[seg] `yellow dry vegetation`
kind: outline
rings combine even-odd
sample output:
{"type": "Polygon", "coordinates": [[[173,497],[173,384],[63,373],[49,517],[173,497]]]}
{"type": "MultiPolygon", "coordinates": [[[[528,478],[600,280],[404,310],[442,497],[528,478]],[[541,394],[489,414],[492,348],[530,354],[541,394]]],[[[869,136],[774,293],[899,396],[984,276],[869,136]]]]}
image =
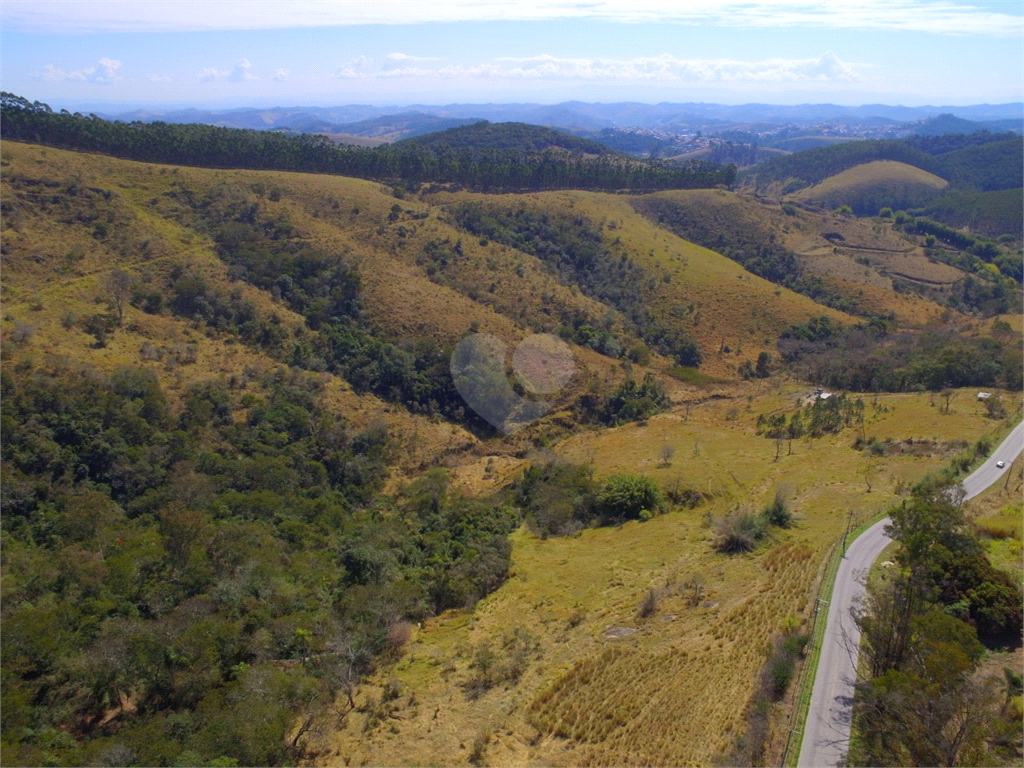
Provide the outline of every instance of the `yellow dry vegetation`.
{"type": "MultiPolygon", "coordinates": [[[[245,381],[281,364],[246,346],[206,332],[198,326],[166,314],[151,315],[127,305],[124,326],[111,335],[104,349],[94,349],[92,336],[64,319],[70,315],[79,319],[105,310],[105,294],[100,281],[116,266],[138,279],[150,280],[179,264],[225,292],[238,291],[264,315],[276,314],[289,329],[301,329],[304,320],[261,290],[228,280],[226,267],[216,255],[210,240],[178,222],[151,212],[150,199],[180,181],[188,185],[259,180],[261,175],[142,164],[5,142],[0,193],[7,201],[15,198],[10,189],[12,175],[28,178],[44,189],[64,190],[70,182],[110,192],[108,217],[117,239],[98,241],[75,219],[45,212],[34,215],[18,211],[4,217],[3,283],[0,289],[4,310],[3,328],[8,333],[17,322],[30,326],[35,333],[16,350],[9,346],[6,353],[34,359],[37,364],[88,365],[106,373],[126,364],[154,369],[169,396],[177,399],[192,382],[219,377],[245,381]],[[142,352],[144,344],[155,350],[151,357],[142,352]]],[[[406,449],[400,464],[412,469],[439,456],[466,450],[478,441],[461,427],[419,416],[367,394],[356,394],[343,379],[324,373],[326,399],[356,429],[382,418],[406,449]]],[[[364,182],[327,177],[352,194],[365,193],[364,182]]]]}
{"type": "MultiPolygon", "coordinates": [[[[656,277],[647,294],[651,314],[670,328],[683,330],[696,340],[705,356],[702,368],[714,376],[735,377],[736,368],[744,359],[755,359],[762,350],[774,351],[774,341],[787,327],[824,314],[846,323],[855,322],[850,316],[823,306],[806,297],[762,279],[721,254],[689,242],[655,225],[633,209],[628,196],[576,191],[502,195],[497,202],[494,196],[466,193],[438,196],[449,201],[474,200],[510,207],[523,206],[582,215],[593,222],[602,223],[605,241],[620,243],[637,263],[656,277]],[[744,306],[742,314],[735,311],[737,306],[744,306]],[[721,351],[724,344],[731,352],[721,351]]],[[[664,196],[699,194],[729,202],[738,196],[720,189],[658,194],[664,196]]]]}
{"type": "Polygon", "coordinates": [[[818,184],[793,193],[789,198],[803,202],[818,201],[835,193],[873,187],[883,183],[889,187],[895,185],[907,188],[922,188],[940,190],[949,185],[947,181],[931,173],[905,163],[889,160],[877,160],[852,167],[825,179],[818,184]]]}
{"type": "MultiPolygon", "coordinates": [[[[891,455],[877,463],[851,447],[856,432],[780,446],[755,434],[758,414],[795,409],[808,387],[788,379],[697,386],[669,382],[677,408],[640,424],[581,432],[564,406],[582,390],[609,387],[624,377],[620,362],[574,347],[579,371],[547,417],[529,436],[544,439],[555,456],[591,465],[598,479],[620,471],[652,475],[665,489],[692,488],[710,497],[699,509],[676,509],[647,522],[584,531],[575,537],[541,540],[522,528],[512,536],[513,569],[507,583],[469,612],[453,612],[424,622],[400,660],[384,668],[357,692],[355,712],[343,701],[317,729],[321,764],[427,765],[484,762],[495,765],[710,764],[728,749],[743,727],[743,713],[768,641],[791,617],[805,624],[814,583],[826,553],[851,519],[862,520],[899,498],[900,489],[959,450],[954,441],[975,439],[993,428],[971,391],[953,397],[948,415],[926,394],[880,396],[868,406],[864,436],[890,441],[891,455]],[[799,520],[749,556],[717,554],[712,518],[739,506],[761,505],[782,488],[799,520]],[[524,667],[474,698],[465,686],[480,672],[480,649],[486,644],[502,661],[519,653],[524,667]],[[655,614],[641,619],[637,607],[652,588],[661,599],[655,614]],[[704,579],[705,593],[692,605],[684,585],[693,574],[704,579]],[[392,679],[399,698],[382,710],[382,693],[392,679]],[[675,449],[671,463],[660,460],[663,445],[675,449]]],[[[106,308],[101,279],[117,266],[145,285],[159,285],[175,266],[193,272],[223,292],[240,291],[264,317],[275,315],[293,336],[303,333],[303,320],[266,292],[232,281],[209,236],[191,225],[176,195],[234,196],[269,217],[284,216],[306,240],[359,266],[369,318],[390,338],[455,340],[471,329],[492,332],[513,343],[535,329],[554,330],[563,311],[603,318],[606,308],[558,282],[539,259],[493,243],[483,244],[445,222],[444,203],[487,197],[459,193],[398,200],[379,184],[331,176],[183,168],[131,162],[4,142],[0,194],[6,202],[16,199],[14,183],[38,190],[36,207],[5,211],[2,256],[5,354],[38,363],[89,364],[106,373],[129,363],[154,370],[173,399],[192,382],[219,376],[243,380],[280,364],[195,322],[127,307],[123,324],[100,350],[69,316],[86,317],[106,308]],[[67,201],[69,185],[88,191],[110,235],[98,238],[67,201]],[[431,276],[419,257],[432,246],[452,255],[446,269],[431,276]],[[35,334],[7,347],[17,323],[30,325],[35,334]]],[[[739,363],[768,349],[787,326],[824,314],[850,324],[854,319],[753,276],[724,256],[676,237],[635,213],[626,196],[579,192],[503,196],[502,203],[573,211],[603,225],[603,233],[658,278],[649,295],[652,313],[696,337],[712,375],[731,379],[739,363]]],[[[527,437],[481,441],[460,427],[411,414],[323,373],[329,403],[357,428],[382,417],[403,447],[399,465],[409,476],[436,462],[452,466],[455,490],[476,494],[504,486],[523,466],[527,437]]],[[[782,212],[723,191],[703,191],[694,200],[744,207],[774,222],[782,212]]],[[[785,220],[793,232],[821,232],[827,219],[802,212],[785,220]]]]}
{"type": "MultiPolygon", "coordinates": [[[[541,539],[522,529],[513,534],[513,570],[508,582],[466,614],[454,612],[423,623],[401,661],[384,668],[357,693],[355,712],[341,701],[323,732],[317,765],[465,765],[471,758],[492,765],[710,765],[729,750],[744,728],[744,712],[769,641],[788,621],[806,625],[810,618],[809,603],[826,554],[850,521],[854,526],[896,501],[909,484],[962,450],[964,444],[998,428],[967,389],[956,394],[947,415],[929,394],[867,396],[866,438],[876,437],[888,446],[883,462],[850,447],[860,430],[781,447],[778,462],[774,442],[755,435],[758,413],[791,409],[808,392],[793,381],[777,386],[760,382],[720,398],[678,407],[645,423],[573,435],[552,448],[554,455],[592,464],[597,478],[624,471],[652,475],[667,489],[677,484],[713,494],[709,503],[695,509],[677,509],[647,522],[586,530],[574,537],[541,539]],[[774,530],[770,541],[750,555],[729,556],[715,552],[714,518],[739,505],[756,510],[780,489],[787,494],[799,522],[793,530],[774,530]],[[504,681],[474,699],[465,688],[477,672],[473,660],[481,644],[489,644],[500,660],[516,631],[537,639],[537,649],[518,682],[504,681]],[[402,692],[390,719],[381,724],[372,718],[373,706],[389,680],[402,692]],[[660,596],[656,612],[645,619],[637,614],[644,596],[651,588],[660,596]],[[706,591],[694,606],[686,583],[695,573],[703,578],[706,591]],[[662,444],[677,448],[669,467],[659,459],[662,444]]],[[[779,750],[786,734],[776,724],[770,749],[779,750]]]]}
{"type": "Polygon", "coordinates": [[[894,313],[902,326],[919,327],[940,315],[944,309],[920,296],[893,292],[893,276],[932,285],[950,283],[965,276],[959,270],[928,258],[912,238],[895,231],[890,223],[786,206],[743,192],[731,192],[723,190],[685,190],[657,193],[654,197],[671,201],[686,210],[688,217],[702,222],[705,228],[721,230],[749,243],[779,243],[794,253],[806,271],[821,278],[829,288],[869,312],[894,313]]]}

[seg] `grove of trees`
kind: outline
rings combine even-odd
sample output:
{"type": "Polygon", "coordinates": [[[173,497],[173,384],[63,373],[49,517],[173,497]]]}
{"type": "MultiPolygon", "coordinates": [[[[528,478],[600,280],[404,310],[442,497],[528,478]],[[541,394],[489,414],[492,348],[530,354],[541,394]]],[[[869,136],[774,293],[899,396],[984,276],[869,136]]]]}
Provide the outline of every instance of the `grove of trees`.
{"type": "Polygon", "coordinates": [[[900,544],[894,568],[880,584],[870,586],[865,602],[854,615],[863,633],[861,645],[867,674],[857,683],[854,712],[854,738],[848,758],[853,765],[928,765],[945,766],[1018,764],[1021,758],[1021,712],[1011,701],[1022,692],[1020,672],[1009,667],[1002,673],[984,673],[978,668],[986,653],[985,644],[1019,646],[1023,622],[1021,584],[989,563],[960,505],[960,498],[950,484],[927,479],[916,488],[911,498],[892,511],[891,536],[900,544]]]}
{"type": "MultiPolygon", "coordinates": [[[[490,192],[553,189],[633,190],[684,189],[730,185],[735,179],[735,167],[697,161],[683,165],[610,156],[589,157],[576,153],[464,146],[455,148],[443,143],[431,147],[422,139],[371,148],[340,147],[326,136],[224,128],[206,125],[107,121],[97,117],[54,111],[47,105],[4,92],[0,96],[3,117],[0,134],[4,140],[24,141],[142,161],[221,168],[237,168],[328,173],[406,185],[453,184],[490,192]]],[[[514,123],[504,146],[521,144],[514,123]]],[[[488,134],[488,145],[497,141],[488,134]]]]}

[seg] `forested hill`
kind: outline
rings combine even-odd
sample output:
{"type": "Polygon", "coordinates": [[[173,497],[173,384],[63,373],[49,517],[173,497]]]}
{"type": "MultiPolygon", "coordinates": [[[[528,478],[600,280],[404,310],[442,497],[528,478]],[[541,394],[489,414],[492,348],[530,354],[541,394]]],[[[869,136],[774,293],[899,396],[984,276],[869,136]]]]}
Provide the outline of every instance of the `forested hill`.
{"type": "Polygon", "coordinates": [[[206,167],[329,173],[408,186],[435,183],[455,184],[483,192],[579,189],[607,191],[645,191],[704,188],[733,184],[736,167],[702,162],[674,165],[607,156],[592,158],[576,155],[470,147],[428,146],[410,141],[371,149],[337,146],[326,137],[306,134],[293,136],[277,133],[199,125],[108,121],[63,111],[56,113],[47,105],[4,92],[0,96],[0,138],[37,143],[60,148],[99,153],[134,160],[206,167]]]}
{"type": "Polygon", "coordinates": [[[539,152],[551,148],[559,148],[575,153],[584,153],[599,156],[617,154],[603,144],[545,127],[516,122],[494,123],[481,121],[471,125],[452,128],[403,140],[403,142],[414,143],[435,148],[445,146],[455,149],[472,148],[480,150],[495,150],[525,152],[539,152]]]}
{"type": "Polygon", "coordinates": [[[945,179],[955,188],[991,191],[1021,187],[1024,180],[1024,138],[1011,134],[981,133],[935,137],[913,137],[903,140],[868,140],[831,145],[773,158],[744,172],[741,178],[761,189],[777,182],[812,185],[852,167],[877,160],[892,160],[914,166],[945,179]]]}

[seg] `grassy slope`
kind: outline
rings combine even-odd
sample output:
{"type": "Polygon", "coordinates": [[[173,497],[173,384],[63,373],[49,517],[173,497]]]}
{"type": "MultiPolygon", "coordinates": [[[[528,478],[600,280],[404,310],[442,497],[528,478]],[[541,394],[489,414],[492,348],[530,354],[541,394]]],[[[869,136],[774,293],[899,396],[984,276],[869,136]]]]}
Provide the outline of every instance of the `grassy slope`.
{"type": "MultiPolygon", "coordinates": [[[[913,296],[893,293],[891,279],[887,276],[893,263],[901,274],[951,282],[962,276],[960,272],[944,265],[931,264],[920,249],[893,233],[890,226],[827,213],[790,208],[792,214],[786,214],[781,207],[746,194],[712,190],[659,192],[651,197],[669,200],[685,209],[688,216],[702,222],[702,226],[710,231],[724,231],[728,240],[744,240],[750,243],[768,243],[773,237],[797,255],[804,269],[823,278],[842,295],[851,297],[866,310],[881,314],[895,312],[902,326],[919,326],[942,313],[942,308],[932,302],[913,296]],[[838,245],[822,235],[838,231],[845,239],[838,245]],[[867,268],[856,260],[866,256],[873,262],[867,268]]],[[[828,314],[827,310],[814,304],[819,314],[828,314]]]]}
{"type": "Polygon", "coordinates": [[[943,189],[949,184],[946,180],[914,166],[892,160],[879,160],[852,167],[826,179],[820,183],[794,193],[794,198],[815,197],[837,190],[889,181],[895,181],[919,184],[936,189],[943,189]],[[816,190],[818,194],[812,194],[816,190]]]}
{"type": "MultiPolygon", "coordinates": [[[[640,265],[646,267],[655,275],[670,275],[670,282],[660,281],[650,292],[652,307],[666,322],[677,325],[696,339],[705,355],[704,368],[713,375],[734,375],[735,366],[745,359],[755,359],[761,350],[774,351],[774,339],[787,327],[810,317],[826,314],[848,322],[850,318],[815,303],[809,299],[749,273],[733,261],[715,252],[688,242],[654,225],[634,210],[626,197],[578,193],[578,208],[597,221],[606,217],[606,237],[611,240],[619,238],[640,265]],[[719,353],[723,341],[734,351],[730,353],[719,353]],[[693,302],[695,311],[679,313],[693,302]],[[744,312],[735,311],[741,305],[744,312]]],[[[711,195],[730,196],[728,192],[707,192],[711,195]]]]}
{"type": "MultiPolygon", "coordinates": [[[[489,763],[708,763],[737,735],[764,643],[788,614],[802,616],[818,562],[844,522],[847,506],[871,513],[893,498],[894,485],[946,461],[942,446],[931,456],[894,458],[880,473],[872,497],[863,497],[863,457],[849,449],[850,433],[809,445],[801,443],[775,464],[773,444],[752,434],[756,415],[792,404],[797,386],[762,383],[720,389],[686,420],[681,410],[636,426],[578,435],[554,450],[568,457],[593,463],[599,477],[620,470],[648,472],[667,485],[676,480],[718,494],[710,508],[719,514],[736,501],[763,500],[782,482],[790,486],[803,523],[754,555],[729,559],[713,553],[701,511],[671,513],[646,524],[584,532],[580,537],[540,542],[522,531],[514,537],[515,576],[471,615],[459,614],[428,621],[404,660],[382,672],[376,683],[395,677],[404,684],[402,719],[363,734],[363,712],[326,726],[324,762],[462,763],[474,738],[489,728],[494,741],[486,747],[489,763]],[[532,661],[520,685],[469,702],[460,689],[474,644],[499,638],[519,626],[540,638],[540,659],[532,661]],[[639,626],[634,616],[641,596],[649,587],[678,582],[695,570],[709,580],[708,608],[686,609],[678,593],[666,598],[657,616],[639,626]],[[588,711],[614,721],[621,706],[628,722],[597,739],[588,711]],[[678,448],[673,466],[656,467],[662,443],[678,448]],[[608,640],[603,632],[614,625],[640,629],[624,640],[608,640]],[[575,611],[584,615],[576,628],[566,622],[575,611]],[[559,690],[542,698],[541,693],[559,680],[559,690]]],[[[432,201],[402,201],[399,220],[386,222],[395,200],[376,184],[336,177],[166,168],[7,143],[3,147],[3,199],[18,203],[10,180],[20,177],[56,182],[60,193],[71,178],[107,191],[115,236],[98,242],[86,226],[26,207],[4,215],[3,285],[5,353],[14,357],[58,357],[108,370],[126,363],[154,368],[172,398],[192,381],[272,366],[274,361],[167,315],[150,316],[128,307],[125,324],[102,351],[91,348],[92,337],[59,323],[69,309],[81,317],[103,309],[99,279],[115,264],[144,279],[186,262],[226,291],[234,287],[205,237],[169,218],[173,211],[149,203],[179,183],[200,193],[217,185],[280,187],[281,201],[260,203],[288,217],[311,241],[359,260],[370,316],[390,334],[456,339],[476,320],[482,329],[517,339],[530,324],[546,322],[545,305],[588,311],[605,310],[555,281],[534,257],[463,238],[465,258],[454,263],[438,285],[415,258],[427,238],[457,240],[460,234],[442,221],[432,201]],[[194,345],[197,359],[191,365],[140,360],[143,341],[165,348],[194,345]],[[22,345],[8,342],[14,321],[30,324],[37,333],[22,345]],[[496,290],[476,302],[463,292],[482,285],[487,274],[496,290]],[[524,265],[524,278],[511,277],[512,262],[524,265]],[[148,256],[141,256],[140,242],[150,240],[148,256]],[[80,245],[82,259],[64,258],[80,245]],[[429,214],[417,220],[407,210],[429,214]]],[[[830,311],[748,274],[726,258],[675,237],[637,215],[624,197],[575,192],[519,196],[532,204],[568,207],[604,224],[646,268],[671,275],[652,289],[654,309],[672,318],[672,309],[694,303],[702,315],[678,318],[702,342],[712,372],[728,373],[739,360],[754,356],[788,325],[830,311]],[[743,341],[742,355],[716,355],[721,339],[743,341]]],[[[404,409],[353,391],[333,376],[327,387],[335,406],[356,426],[384,416],[407,450],[401,461],[411,470],[448,452],[503,453],[501,444],[480,444],[460,428],[409,415],[404,409]]],[[[964,397],[951,416],[940,416],[924,396],[880,397],[894,408],[869,426],[869,435],[974,439],[989,426],[964,397]]],[[[262,312],[275,312],[293,329],[301,320],[261,291],[242,288],[262,312]]],[[[615,362],[578,349],[588,376],[618,376],[615,362]]],[[[460,486],[472,489],[488,485],[483,458],[460,469],[460,486]]],[[[499,477],[515,470],[520,463],[509,457],[496,462],[499,477]]],[[[358,694],[361,703],[376,689],[369,685],[358,694]]]]}
{"type": "MultiPolygon", "coordinates": [[[[172,399],[194,382],[218,376],[231,377],[275,367],[278,363],[249,348],[226,339],[209,338],[201,329],[169,314],[150,315],[128,306],[124,326],[111,336],[105,349],[92,348],[93,337],[75,326],[65,330],[60,320],[70,311],[80,318],[105,310],[100,278],[116,265],[138,278],[161,275],[177,264],[186,265],[226,291],[240,287],[245,298],[254,302],[261,314],[276,313],[291,329],[300,327],[303,319],[274,301],[264,291],[227,281],[226,268],[213,252],[209,241],[188,228],[152,212],[148,200],[177,181],[199,185],[204,181],[259,178],[260,174],[213,172],[168,168],[42,149],[8,142],[3,147],[4,168],[3,195],[6,202],[17,203],[10,186],[12,177],[21,176],[65,184],[74,177],[84,185],[111,190],[116,227],[130,247],[96,240],[82,224],[60,222],[59,214],[32,213],[26,208],[5,218],[2,291],[5,332],[17,321],[31,325],[36,334],[15,353],[39,359],[64,358],[72,364],[86,363],[106,372],[124,364],[153,368],[172,399]],[[167,353],[162,361],[144,360],[139,350],[146,341],[167,353]],[[196,361],[182,364],[173,361],[177,353],[193,347],[196,361]],[[144,240],[150,240],[150,256],[141,256],[134,246],[144,240]],[[77,245],[85,255],[72,262],[64,257],[77,245]]],[[[419,417],[370,395],[356,395],[345,381],[328,375],[327,396],[355,427],[385,417],[396,434],[418,434],[419,440],[406,459],[416,465],[427,455],[450,451],[475,443],[474,437],[461,428],[419,417]]]]}
{"type": "MultiPolygon", "coordinates": [[[[870,413],[867,436],[937,440],[937,444],[895,456],[874,471],[872,494],[865,494],[865,456],[851,449],[852,431],[813,443],[798,442],[775,463],[773,443],[753,434],[757,413],[791,406],[799,391],[793,384],[752,386],[728,400],[710,400],[692,409],[687,421],[684,409],[653,418],[647,423],[575,436],[553,450],[577,461],[592,461],[598,477],[621,471],[643,472],[670,486],[677,477],[686,485],[717,494],[708,509],[719,515],[738,502],[767,500],[779,485],[788,487],[800,522],[752,555],[728,557],[712,551],[713,531],[702,522],[705,509],[672,512],[647,523],[584,531],[580,537],[542,541],[521,530],[514,537],[514,577],[471,614],[443,616],[425,623],[402,661],[384,670],[357,698],[364,703],[391,677],[403,686],[399,719],[364,733],[365,713],[349,713],[338,731],[325,736],[319,764],[465,764],[475,739],[490,734],[484,760],[491,765],[710,764],[743,729],[743,712],[766,643],[790,614],[803,622],[820,562],[846,524],[846,512],[853,508],[859,521],[898,499],[895,488],[948,461],[954,439],[973,440],[993,427],[967,392],[954,401],[951,415],[940,414],[926,394],[881,396],[878,402],[889,410],[870,413]],[[541,648],[518,686],[499,686],[473,702],[460,688],[470,674],[473,649],[486,640],[500,647],[500,638],[519,627],[538,637],[541,648]],[[703,606],[690,609],[677,591],[662,599],[657,615],[642,621],[635,614],[646,589],[677,584],[693,573],[704,575],[708,590],[703,606]],[[659,448],[666,443],[678,449],[671,467],[659,467],[659,448]],[[613,627],[637,630],[618,640],[605,635],[613,627]]],[[[786,734],[773,733],[771,750],[779,750],[786,734]]]]}
{"type": "MultiPolygon", "coordinates": [[[[472,325],[512,340],[534,330],[553,331],[566,313],[581,312],[600,322],[609,308],[558,282],[538,258],[492,243],[485,246],[445,222],[439,204],[476,197],[502,203],[553,206],[604,222],[607,241],[620,240],[632,257],[659,279],[649,296],[653,312],[692,335],[701,346],[709,374],[732,377],[738,364],[774,347],[774,339],[788,326],[822,313],[850,319],[750,274],[725,257],[674,236],[634,213],[626,197],[599,193],[559,192],[509,196],[441,195],[398,202],[376,183],[338,177],[264,172],[181,169],[161,176],[157,167],[49,150],[45,162],[56,174],[93,176],[105,182],[139,222],[151,227],[172,226],[145,203],[176,180],[201,194],[218,183],[245,189],[258,182],[281,190],[280,202],[258,201],[271,214],[284,212],[310,242],[349,255],[363,274],[365,303],[372,319],[392,338],[430,335],[444,342],[455,341],[472,325]],[[431,239],[453,245],[461,239],[463,253],[430,280],[422,251],[431,239]],[[393,205],[401,206],[397,221],[387,221],[393,205]],[[734,352],[719,355],[724,341],[734,352]],[[750,307],[748,312],[735,313],[734,306],[750,307]]],[[[760,217],[759,227],[775,228],[783,217],[779,210],[723,191],[661,193],[707,207],[717,218],[760,217]]],[[[71,247],[63,241],[73,236],[95,251],[96,243],[81,226],[72,233],[53,233],[61,242],[48,242],[38,233],[23,248],[60,255],[71,247]]],[[[921,315],[924,307],[907,307],[913,301],[882,290],[876,300],[908,318],[921,315]]],[[[26,169],[38,161],[24,154],[44,151],[9,142],[7,154],[26,169]]],[[[583,353],[580,357],[604,376],[610,372],[612,362],[583,353]]],[[[188,248],[210,254],[210,242],[196,234],[188,248]]],[[[173,261],[182,257],[180,240],[189,232],[173,236],[173,261]]],[[[51,266],[39,264],[33,277],[38,280],[51,266]]],[[[627,342],[634,338],[618,326],[627,342]]],[[[811,222],[811,230],[826,224],[811,222]]],[[[24,258],[20,268],[31,269],[24,258]]]]}
{"type": "MultiPolygon", "coordinates": [[[[6,318],[31,325],[37,332],[30,344],[36,351],[89,362],[107,371],[125,363],[155,366],[173,394],[197,379],[242,373],[246,366],[263,368],[275,363],[247,348],[208,338],[200,328],[166,314],[153,317],[128,306],[123,329],[114,334],[106,350],[91,350],[92,337],[75,328],[65,332],[59,321],[69,310],[81,318],[104,310],[101,278],[116,265],[143,282],[154,284],[177,265],[188,266],[226,293],[239,287],[264,316],[276,312],[293,330],[303,322],[266,293],[230,280],[208,237],[174,220],[183,210],[165,193],[188,188],[198,199],[217,187],[248,195],[269,216],[284,214],[308,241],[328,251],[342,254],[360,267],[368,318],[390,339],[414,339],[426,336],[453,344],[473,326],[515,342],[533,329],[554,330],[562,313],[580,312],[602,319],[608,308],[558,283],[534,257],[465,241],[466,255],[433,282],[417,261],[427,240],[449,240],[453,245],[463,233],[437,220],[437,209],[417,201],[402,201],[399,219],[387,221],[396,200],[376,183],[339,177],[250,171],[222,171],[156,166],[6,142],[4,146],[4,199],[16,208],[5,216],[3,301],[6,318]],[[11,180],[26,188],[63,196],[70,180],[109,193],[110,237],[101,241],[59,205],[45,210],[19,203],[11,180]],[[142,361],[137,351],[146,339],[158,346],[195,345],[198,357],[194,364],[167,370],[168,365],[142,361]],[[280,192],[277,203],[247,191],[258,185],[280,192]],[[472,286],[493,284],[494,292],[479,290],[478,302],[466,295],[472,286]],[[511,271],[518,262],[525,266],[522,279],[511,271]],[[142,254],[141,242],[149,240],[148,253],[142,254]],[[412,214],[427,212],[426,219],[414,219],[412,214]],[[81,258],[67,257],[78,247],[81,258]]],[[[477,442],[461,428],[412,417],[404,409],[368,396],[356,396],[344,382],[333,378],[330,388],[347,393],[343,410],[363,413],[362,420],[386,413],[403,433],[415,433],[440,453],[477,442]]],[[[579,374],[559,397],[559,404],[568,404],[594,377],[609,383],[623,376],[617,362],[582,348],[576,350],[579,374]]]]}
{"type": "Polygon", "coordinates": [[[791,195],[791,199],[802,202],[816,202],[831,207],[841,204],[850,196],[883,189],[886,194],[896,197],[940,191],[948,186],[948,182],[937,176],[914,166],[892,160],[879,160],[852,167],[832,176],[813,186],[805,188],[791,195]]]}

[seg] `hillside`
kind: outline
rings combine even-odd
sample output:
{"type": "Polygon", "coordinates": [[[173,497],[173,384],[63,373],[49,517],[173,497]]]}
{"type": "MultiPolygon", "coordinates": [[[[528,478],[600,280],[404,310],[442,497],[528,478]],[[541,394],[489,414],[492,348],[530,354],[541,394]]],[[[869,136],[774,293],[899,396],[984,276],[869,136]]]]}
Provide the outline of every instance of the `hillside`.
{"type": "Polygon", "coordinates": [[[603,156],[615,153],[603,144],[546,127],[514,122],[492,124],[486,121],[480,121],[467,126],[462,126],[410,138],[404,140],[421,146],[438,147],[445,146],[455,149],[471,148],[478,151],[496,150],[522,152],[541,152],[553,148],[563,149],[569,152],[603,156]]]}
{"type": "Polygon", "coordinates": [[[958,455],[1001,423],[972,394],[982,385],[1016,408],[1020,387],[1019,322],[988,319],[970,301],[994,301],[980,275],[965,294],[958,267],[928,262],[917,240],[955,237],[920,218],[898,225],[783,207],[721,189],[625,195],[581,190],[496,194],[423,186],[416,190],[338,175],[145,163],[4,140],[0,153],[2,343],[4,760],[21,764],[701,764],[736,761],[735,750],[776,760],[786,735],[786,685],[765,704],[763,648],[808,628],[820,566],[856,508],[858,521],[899,500],[906,485],[958,455]],[[747,510],[759,520],[778,490],[786,510],[744,554],[724,548],[722,531],[747,510]],[[857,317],[787,288],[785,267],[796,264],[802,278],[853,304],[857,317]],[[933,299],[898,292],[882,271],[897,262],[914,279],[945,281],[933,299]],[[452,369],[476,334],[493,334],[511,353],[452,369]],[[475,410],[483,404],[544,413],[514,431],[475,410]],[[812,383],[874,393],[805,406],[812,383]],[[527,354],[540,332],[559,337],[568,358],[527,354]],[[786,441],[769,433],[780,416],[790,428],[786,441]],[[945,407],[927,393],[949,389],[945,407]]]}
{"type": "Polygon", "coordinates": [[[391,141],[442,131],[477,122],[471,119],[445,118],[414,111],[388,115],[332,126],[330,133],[339,133],[391,141]]]}
{"type": "Polygon", "coordinates": [[[1024,181],[1024,139],[1013,134],[993,134],[983,130],[972,134],[920,135],[897,141],[863,141],[807,150],[771,159],[742,171],[739,184],[763,194],[833,210],[846,205],[858,216],[873,216],[883,209],[911,210],[955,227],[966,227],[992,238],[1007,236],[1019,242],[1022,236],[1021,213],[1024,203],[1019,187],[1024,181]]]}
{"type": "Polygon", "coordinates": [[[953,187],[986,190],[1014,188],[1020,185],[1024,138],[983,132],[970,137],[921,137],[904,140],[856,141],[807,150],[770,159],[743,172],[740,181],[764,190],[777,184],[787,192],[815,184],[855,166],[881,160],[894,161],[910,165],[947,180],[953,187]]]}
{"type": "Polygon", "coordinates": [[[790,205],[767,205],[748,196],[734,193],[696,191],[660,194],[635,198],[633,205],[648,218],[680,236],[715,249],[744,265],[748,270],[814,298],[818,302],[867,316],[894,313],[902,325],[919,326],[941,311],[936,303],[911,292],[893,292],[893,279],[955,282],[964,278],[963,272],[932,263],[921,249],[894,232],[847,217],[799,209],[790,205]]]}
{"type": "Polygon", "coordinates": [[[907,164],[889,160],[881,160],[855,166],[830,177],[817,184],[800,190],[788,196],[789,200],[817,205],[831,210],[846,204],[858,215],[875,215],[882,208],[905,209],[921,207],[932,201],[948,186],[948,182],[942,178],[907,164]]]}
{"type": "Polygon", "coordinates": [[[988,192],[953,191],[935,200],[923,209],[923,214],[956,227],[961,227],[992,237],[1008,234],[1018,242],[1024,241],[1024,189],[1019,188],[988,192]]]}
{"type": "Polygon", "coordinates": [[[915,126],[915,134],[923,136],[939,136],[951,134],[970,134],[985,130],[1000,131],[1012,130],[1021,133],[1021,120],[976,121],[964,119],[949,113],[943,113],[924,120],[915,126]]]}
{"type": "Polygon", "coordinates": [[[1024,183],[1024,138],[1016,137],[958,149],[938,156],[938,174],[949,181],[952,187],[984,191],[995,191],[1022,187],[1024,183]]]}
{"type": "Polygon", "coordinates": [[[868,140],[847,142],[803,150],[787,155],[775,157],[745,170],[740,177],[741,183],[751,184],[758,189],[766,189],[775,185],[781,185],[785,193],[814,184],[854,166],[879,160],[889,160],[904,163],[932,173],[938,169],[938,165],[932,156],[906,142],[897,140],[877,141],[868,140]]]}
{"type": "Polygon", "coordinates": [[[341,175],[418,187],[423,183],[452,184],[487,191],[558,189],[644,190],[731,185],[736,169],[701,162],[682,167],[629,159],[511,150],[485,150],[470,146],[455,150],[445,146],[436,149],[410,141],[371,148],[339,147],[326,136],[234,129],[192,124],[110,122],[65,112],[56,113],[47,105],[4,92],[0,97],[5,116],[0,131],[5,140],[38,142],[59,148],[101,153],[139,161],[175,163],[203,167],[293,171],[341,175]]]}

